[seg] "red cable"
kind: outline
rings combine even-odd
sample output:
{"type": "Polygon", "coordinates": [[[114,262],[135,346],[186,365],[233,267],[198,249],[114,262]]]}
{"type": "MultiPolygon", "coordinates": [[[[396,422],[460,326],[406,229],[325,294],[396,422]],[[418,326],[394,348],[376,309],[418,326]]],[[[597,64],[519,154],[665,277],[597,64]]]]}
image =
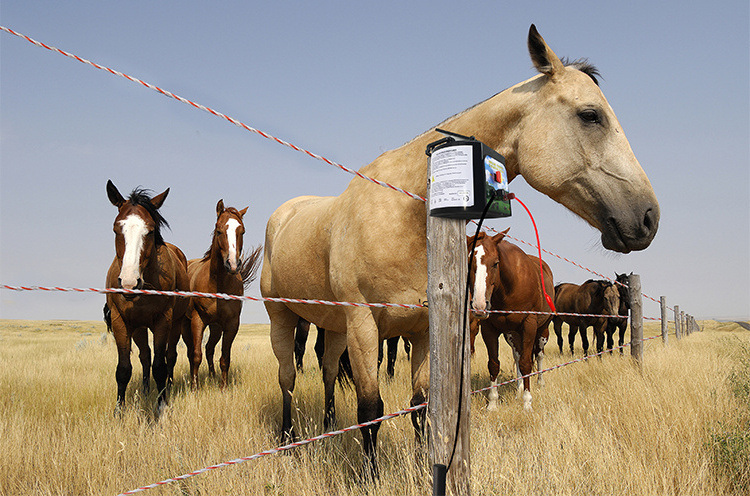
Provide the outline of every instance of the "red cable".
{"type": "Polygon", "coordinates": [[[542,260],[541,248],[537,226],[533,217],[530,211],[527,207],[521,200],[516,197],[514,193],[509,193],[508,196],[509,199],[515,199],[526,211],[531,219],[535,232],[540,263],[539,262],[540,270],[540,274],[542,289],[545,298],[553,313],[556,313],[556,309],[553,302],[551,298],[546,291],[544,279],[542,260]]]}

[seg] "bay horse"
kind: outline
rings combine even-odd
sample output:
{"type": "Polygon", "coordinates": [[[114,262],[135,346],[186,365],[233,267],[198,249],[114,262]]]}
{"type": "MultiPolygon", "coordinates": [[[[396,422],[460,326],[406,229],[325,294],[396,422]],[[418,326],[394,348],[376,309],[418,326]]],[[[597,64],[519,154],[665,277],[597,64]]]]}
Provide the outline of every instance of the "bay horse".
{"type": "MultiPolygon", "coordinates": [[[[648,248],[658,228],[659,206],[650,183],[634,154],[615,115],[596,82],[596,70],[588,63],[563,64],[532,24],[528,36],[528,51],[539,74],[445,120],[439,127],[468,136],[473,136],[504,156],[509,180],[522,175],[529,185],[576,213],[600,231],[603,247],[624,253],[648,248]]],[[[426,205],[408,196],[355,177],[338,197],[302,196],[287,201],[272,214],[267,223],[260,293],[265,297],[284,297],[356,302],[394,302],[420,305],[427,290],[426,205]]],[[[292,422],[292,392],[295,385],[294,332],[299,316],[328,330],[323,380],[335,381],[339,355],[348,347],[355,379],[358,422],[365,422],[383,415],[383,402],[379,391],[377,359],[379,341],[398,335],[408,338],[412,346],[412,406],[425,402],[429,385],[428,308],[418,309],[335,306],[266,302],[273,351],[278,361],[282,408],[281,434],[284,441],[294,437],[292,422]]],[[[359,172],[425,197],[427,193],[426,145],[443,136],[432,129],[396,149],[386,151],[359,172]]],[[[362,429],[364,470],[377,475],[376,454],[378,424],[362,429]]],[[[412,417],[419,434],[425,416],[424,409],[412,417]]]]}
{"type": "MultiPolygon", "coordinates": [[[[256,248],[243,260],[243,236],[245,231],[243,219],[248,207],[241,210],[231,207],[225,208],[223,200],[219,200],[216,206],[217,219],[212,235],[211,245],[202,258],[188,261],[188,271],[190,290],[205,293],[221,293],[241,296],[249,285],[255,278],[260,264],[262,245],[256,248]]],[[[203,334],[207,325],[211,331],[206,346],[206,359],[211,377],[215,374],[213,358],[215,347],[221,338],[222,344],[222,354],[220,360],[221,380],[220,385],[222,389],[226,386],[231,358],[231,347],[239,329],[242,301],[211,298],[191,297],[189,310],[190,322],[190,329],[184,331],[183,338],[187,346],[190,364],[192,385],[194,389],[198,387],[198,372],[203,357],[202,350],[203,334]]]]}
{"type": "Polygon", "coordinates": [[[608,349],[612,349],[614,345],[613,335],[615,331],[619,331],[619,339],[618,344],[621,354],[625,352],[623,348],[625,335],[627,329],[629,313],[630,309],[628,289],[628,275],[615,273],[616,277],[615,281],[615,285],[618,291],[620,300],[619,309],[617,314],[623,316],[619,318],[612,318],[608,320],[607,331],[607,343],[608,349]]]}
{"type": "MultiPolygon", "coordinates": [[[[168,291],[188,291],[187,260],[181,249],[163,240],[161,228],[169,225],[159,212],[169,192],[169,188],[159,195],[150,198],[147,190],[135,188],[126,200],[110,179],[106,187],[109,200],[119,210],[114,222],[115,244],[115,257],[109,268],[106,279],[106,287],[130,290],[150,289],[168,291]]],[[[140,350],[139,356],[143,369],[143,392],[148,393],[151,366],[158,391],[157,416],[166,405],[168,388],[172,381],[177,355],[176,347],[182,330],[186,325],[185,314],[189,303],[187,298],[157,295],[133,295],[118,293],[107,293],[105,315],[113,333],[118,353],[116,376],[118,388],[115,413],[119,414],[124,406],[125,394],[132,372],[130,357],[132,340],[140,350]],[[148,328],[153,332],[154,357],[152,365],[148,337],[148,328]]]]}
{"type": "MultiPolygon", "coordinates": [[[[581,285],[570,283],[562,283],[555,287],[555,304],[557,312],[562,313],[609,315],[617,315],[620,305],[620,299],[618,290],[611,282],[602,280],[589,280],[581,285]]],[[[553,318],[554,330],[557,336],[558,347],[561,353],[563,348],[562,327],[563,322],[569,325],[569,333],[568,337],[571,354],[574,354],[575,335],[580,332],[584,355],[588,355],[589,342],[587,334],[587,327],[593,327],[596,343],[597,352],[603,351],[605,333],[610,319],[605,317],[557,315],[553,318]]]]}
{"type": "MultiPolygon", "coordinates": [[[[491,384],[496,386],[500,367],[498,357],[498,341],[501,334],[512,348],[518,379],[518,391],[522,393],[524,409],[531,410],[530,377],[525,377],[532,372],[534,361],[539,371],[543,369],[544,348],[549,336],[548,326],[552,316],[552,310],[544,296],[540,272],[540,259],[526,253],[517,246],[504,239],[508,229],[494,236],[489,236],[482,232],[467,239],[469,251],[476,237],[474,252],[468,255],[474,259],[469,276],[472,316],[471,341],[475,339],[479,327],[488,352],[488,367],[491,384]],[[540,312],[548,312],[548,314],[504,313],[487,313],[488,310],[510,310],[540,312]]],[[[552,271],[543,260],[544,286],[552,292],[554,287],[552,271]]],[[[497,410],[498,390],[494,387],[488,393],[488,410],[497,410]]],[[[543,384],[541,373],[538,377],[539,385],[543,384]]]]}

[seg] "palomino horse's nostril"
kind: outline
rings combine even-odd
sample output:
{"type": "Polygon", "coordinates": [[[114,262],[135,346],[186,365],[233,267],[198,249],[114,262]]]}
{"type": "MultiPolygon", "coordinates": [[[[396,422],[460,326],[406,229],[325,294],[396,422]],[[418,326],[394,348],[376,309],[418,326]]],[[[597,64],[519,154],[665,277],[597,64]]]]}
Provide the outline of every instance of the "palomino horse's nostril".
{"type": "Polygon", "coordinates": [[[643,222],[644,227],[650,232],[653,230],[657,222],[655,218],[656,215],[653,209],[647,209],[643,222]]]}

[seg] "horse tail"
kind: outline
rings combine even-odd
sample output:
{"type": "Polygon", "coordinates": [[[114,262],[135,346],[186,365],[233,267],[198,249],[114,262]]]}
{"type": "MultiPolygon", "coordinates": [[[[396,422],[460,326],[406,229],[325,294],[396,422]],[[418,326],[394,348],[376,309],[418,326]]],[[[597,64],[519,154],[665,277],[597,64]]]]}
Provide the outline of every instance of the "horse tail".
{"type": "Polygon", "coordinates": [[[112,329],[111,310],[106,302],[103,308],[103,310],[104,320],[107,326],[107,331],[112,334],[112,329]]]}
{"type": "Polygon", "coordinates": [[[250,285],[257,277],[258,272],[262,259],[261,255],[263,249],[262,245],[258,245],[247,257],[243,257],[240,264],[240,274],[242,278],[244,288],[248,289],[250,285]]]}

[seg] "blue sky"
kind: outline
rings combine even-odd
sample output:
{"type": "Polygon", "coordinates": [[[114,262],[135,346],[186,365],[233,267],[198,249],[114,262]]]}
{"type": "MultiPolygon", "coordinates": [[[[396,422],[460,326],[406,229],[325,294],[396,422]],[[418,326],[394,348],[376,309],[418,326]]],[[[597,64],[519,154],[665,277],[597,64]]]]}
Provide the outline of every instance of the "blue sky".
{"type": "MultiPolygon", "coordinates": [[[[750,318],[750,43],[748,1],[710,2],[422,2],[130,2],[4,0],[0,12],[0,24],[38,40],[157,85],[355,169],[474,104],[535,74],[525,46],[529,24],[534,23],[558,56],[587,57],[602,72],[601,85],[659,199],[662,213],[658,235],[646,251],[624,255],[609,253],[599,245],[599,234],[571,213],[516,179],[510,187],[536,215],[543,247],[606,275],[633,271],[641,275],[643,291],[700,318],[750,318]]],[[[138,185],[160,192],[172,188],[162,212],[173,228],[164,235],[194,259],[208,248],[218,198],[239,209],[247,206],[245,247],[262,244],[266,220],[279,204],[300,194],[338,195],[353,176],[133,83],[40,48],[7,33],[0,33],[0,280],[1,284],[101,288],[114,252],[111,227],[115,214],[104,188],[109,178],[125,193],[138,185]]],[[[28,319],[100,319],[103,295],[18,293],[0,289],[0,317],[28,319]]],[[[512,218],[488,222],[532,243],[535,237],[529,220],[519,208],[512,218]]],[[[548,259],[557,282],[582,282],[594,276],[557,259],[548,259]]],[[[267,322],[262,303],[245,303],[242,322],[267,322]]],[[[644,315],[658,317],[658,305],[646,302],[644,315]]],[[[247,293],[259,296],[257,281],[247,293]]]]}

